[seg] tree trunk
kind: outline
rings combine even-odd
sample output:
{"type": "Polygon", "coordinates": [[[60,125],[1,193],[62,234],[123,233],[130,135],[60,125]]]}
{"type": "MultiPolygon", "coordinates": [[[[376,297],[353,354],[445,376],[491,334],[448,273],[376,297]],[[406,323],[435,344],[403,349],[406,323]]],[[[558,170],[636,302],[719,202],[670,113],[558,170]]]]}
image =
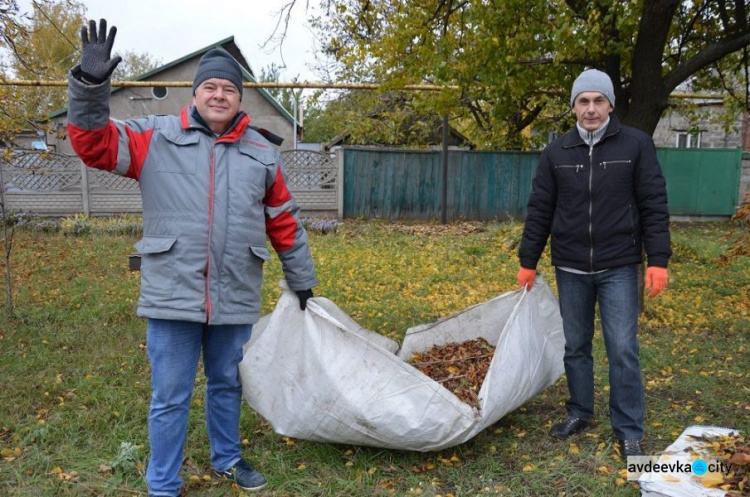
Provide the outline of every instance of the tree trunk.
{"type": "Polygon", "coordinates": [[[665,87],[662,72],[662,51],[667,42],[672,21],[680,2],[679,0],[646,0],[644,4],[633,55],[632,72],[632,83],[630,87],[629,102],[625,115],[618,114],[623,123],[640,129],[652,136],[663,112],[667,108],[669,95],[673,89],[665,87]]]}
{"type": "Polygon", "coordinates": [[[12,291],[11,264],[10,259],[12,246],[12,242],[14,230],[8,233],[8,225],[7,212],[4,191],[3,162],[0,157],[0,222],[2,222],[3,234],[3,243],[6,272],[5,270],[6,287],[7,303],[8,307],[7,311],[9,315],[13,315],[14,309],[12,291]]]}
{"type": "Polygon", "coordinates": [[[629,103],[629,107],[626,115],[622,116],[616,113],[623,124],[634,127],[643,131],[650,135],[653,134],[664,111],[668,105],[668,97],[660,95],[656,92],[634,92],[629,103]]]}

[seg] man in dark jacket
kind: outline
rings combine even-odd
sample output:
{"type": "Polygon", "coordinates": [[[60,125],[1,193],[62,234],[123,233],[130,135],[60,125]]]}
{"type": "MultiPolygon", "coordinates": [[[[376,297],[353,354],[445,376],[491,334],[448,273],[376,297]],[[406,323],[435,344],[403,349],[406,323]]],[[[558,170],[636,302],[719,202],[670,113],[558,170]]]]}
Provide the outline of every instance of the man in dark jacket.
{"type": "Polygon", "coordinates": [[[573,84],[570,103],[577,118],[576,127],[549,145],[542,154],[533,183],[523,235],[519,251],[520,267],[517,277],[520,287],[533,286],[538,261],[550,235],[552,263],[555,269],[566,344],[564,362],[570,397],[566,405],[567,419],[552,426],[550,435],[566,438],[586,428],[594,414],[594,386],[592,349],[595,309],[598,300],[604,339],[609,361],[610,397],[610,417],[622,457],[643,454],[641,443],[644,431],[644,393],[639,361],[637,333],[639,306],[638,270],[644,249],[648,257],[645,281],[650,297],[654,297],[667,286],[667,263],[671,254],[666,187],[651,137],[639,130],[621,125],[613,114],[615,99],[612,81],[606,73],[593,69],[582,72],[573,84]]]}
{"type": "Polygon", "coordinates": [[[137,315],[147,318],[146,342],[151,368],[152,395],[149,416],[150,457],[146,473],[150,496],[178,496],[183,485],[179,475],[188,425],[188,414],[199,357],[202,353],[206,381],[205,410],[211,462],[217,474],[235,481],[243,490],[258,490],[266,485],[265,477],[242,458],[239,431],[242,396],[238,366],[260,311],[263,264],[270,259],[266,238],[279,256],[288,286],[297,293],[303,311],[317,281],[306,233],[298,216],[299,208],[288,189],[279,152],[249,122],[249,116],[241,110],[243,73],[237,61],[224,50],[212,49],[200,59],[193,84],[193,102],[177,116],[150,116],[122,121],[109,119],[110,77],[121,58],[111,56],[115,27],[107,35],[106,22],[102,19],[98,32],[94,20],[81,33],[83,45],[81,61],[69,74],[68,130],[72,145],[86,165],[138,180],[143,202],[143,237],[136,246],[142,255],[141,284],[137,315]]]}

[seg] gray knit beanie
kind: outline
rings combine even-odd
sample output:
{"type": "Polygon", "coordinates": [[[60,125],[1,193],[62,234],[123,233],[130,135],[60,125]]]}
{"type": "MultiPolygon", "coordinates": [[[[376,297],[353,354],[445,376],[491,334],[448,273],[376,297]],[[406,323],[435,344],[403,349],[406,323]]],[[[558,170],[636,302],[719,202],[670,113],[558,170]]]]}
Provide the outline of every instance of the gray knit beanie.
{"type": "Polygon", "coordinates": [[[201,83],[208,79],[217,78],[227,80],[236,86],[239,91],[240,101],[242,97],[243,88],[242,83],[243,78],[240,66],[234,58],[227,52],[221,49],[212,49],[200,59],[196,72],[192,88],[193,95],[201,83]]]}
{"type": "Polygon", "coordinates": [[[582,72],[576,79],[572,87],[570,104],[573,108],[576,97],[581,93],[586,92],[598,92],[606,96],[613,108],[615,105],[615,96],[612,82],[609,76],[604,72],[594,69],[590,69],[582,72]]]}

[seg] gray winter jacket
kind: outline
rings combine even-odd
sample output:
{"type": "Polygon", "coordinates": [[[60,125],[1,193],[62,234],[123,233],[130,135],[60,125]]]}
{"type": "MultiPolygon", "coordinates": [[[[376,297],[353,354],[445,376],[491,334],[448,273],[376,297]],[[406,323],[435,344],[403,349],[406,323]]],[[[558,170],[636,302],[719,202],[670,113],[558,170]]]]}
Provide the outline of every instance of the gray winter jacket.
{"type": "Polygon", "coordinates": [[[180,116],[152,116],[124,121],[109,120],[110,84],[87,85],[69,76],[68,132],[74,149],[86,165],[136,179],[140,186],[143,204],[143,237],[135,246],[142,255],[141,288],[137,314],[142,317],[183,320],[213,324],[251,324],[259,319],[263,263],[271,259],[266,244],[267,236],[280,259],[287,283],[292,290],[307,290],[318,284],[306,234],[298,215],[299,208],[287,188],[280,154],[261,134],[248,126],[249,117],[242,111],[226,132],[217,138],[200,120],[193,107],[184,108],[180,116]]]}

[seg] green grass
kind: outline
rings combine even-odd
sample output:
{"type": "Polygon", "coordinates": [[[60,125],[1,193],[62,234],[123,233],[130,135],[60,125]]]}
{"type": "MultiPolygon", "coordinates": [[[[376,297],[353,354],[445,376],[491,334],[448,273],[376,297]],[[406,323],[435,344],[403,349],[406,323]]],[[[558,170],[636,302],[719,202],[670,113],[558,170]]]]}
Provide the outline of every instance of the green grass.
{"type": "MultiPolygon", "coordinates": [[[[17,231],[12,260],[16,313],[6,318],[5,298],[0,309],[0,377],[3,381],[0,408],[0,496],[146,495],[143,474],[148,451],[149,367],[145,351],[145,323],[134,316],[140,278],[127,270],[127,256],[138,236],[125,230],[94,229],[89,236],[66,236],[64,229],[57,233],[17,231]]],[[[245,405],[241,425],[246,457],[267,475],[270,485],[259,495],[280,496],[426,495],[564,495],[640,496],[636,486],[615,484],[624,465],[615,453],[607,411],[607,370],[601,335],[595,341],[597,394],[595,428],[569,441],[555,441],[546,434],[551,424],[563,416],[567,391],[564,379],[462,446],[435,453],[420,453],[292,440],[279,436],[245,405]]],[[[689,425],[702,423],[739,428],[747,433],[750,423],[747,353],[750,330],[750,260],[746,257],[720,261],[731,240],[720,240],[730,224],[675,224],[670,288],[662,297],[647,301],[641,329],[641,353],[647,388],[647,453],[663,450],[689,425]]],[[[333,235],[311,234],[311,244],[321,284],[315,293],[330,298],[362,325],[400,341],[407,327],[431,321],[515,288],[516,254],[522,226],[512,223],[466,223],[447,226],[348,221],[333,235]]],[[[210,473],[207,438],[203,422],[203,379],[199,373],[193,399],[183,473],[190,496],[237,495],[230,483],[202,479],[210,473]]],[[[276,259],[267,266],[262,312],[271,312],[280,292],[281,266],[276,259]]],[[[554,287],[548,254],[539,267],[554,287]]]]}

